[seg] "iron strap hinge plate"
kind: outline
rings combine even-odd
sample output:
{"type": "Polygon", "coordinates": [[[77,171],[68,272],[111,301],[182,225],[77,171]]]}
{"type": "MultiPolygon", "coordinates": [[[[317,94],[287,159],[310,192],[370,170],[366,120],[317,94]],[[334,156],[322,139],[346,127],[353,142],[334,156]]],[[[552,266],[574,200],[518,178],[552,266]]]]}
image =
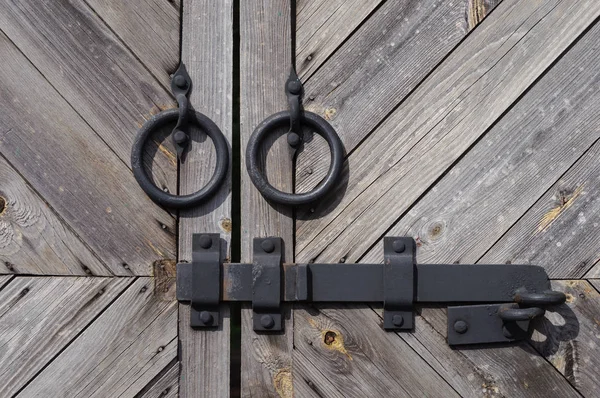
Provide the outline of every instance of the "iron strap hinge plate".
{"type": "Polygon", "coordinates": [[[384,242],[384,264],[285,264],[283,256],[283,240],[277,237],[254,238],[252,264],[222,262],[220,234],[194,234],[192,263],[180,263],[177,267],[177,297],[180,302],[191,302],[191,328],[216,328],[219,324],[219,303],[224,302],[251,302],[254,314],[253,327],[256,332],[282,332],[284,323],[281,307],[283,302],[346,303],[383,303],[383,328],[387,330],[413,330],[416,304],[448,304],[448,341],[449,345],[520,341],[528,336],[529,322],[532,318],[542,316],[547,307],[564,303],[566,298],[563,293],[552,291],[548,277],[544,269],[538,266],[509,264],[499,265],[417,264],[415,240],[404,237],[385,237],[384,242]]]}

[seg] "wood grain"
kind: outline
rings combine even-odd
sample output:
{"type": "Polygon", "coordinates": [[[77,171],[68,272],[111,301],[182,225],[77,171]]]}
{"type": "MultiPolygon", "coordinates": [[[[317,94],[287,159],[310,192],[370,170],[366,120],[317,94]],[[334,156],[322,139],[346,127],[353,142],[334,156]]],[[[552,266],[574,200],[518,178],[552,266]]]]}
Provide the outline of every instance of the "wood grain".
{"type": "Polygon", "coordinates": [[[17,397],[47,396],[90,397],[125,396],[134,396],[139,392],[177,356],[177,301],[164,301],[156,297],[151,278],[143,277],[138,279],[74,341],[29,384],[17,397]]]}
{"type": "Polygon", "coordinates": [[[80,332],[88,326],[131,282],[130,278],[15,277],[0,293],[0,395],[8,397],[13,395],[22,388],[58,354],[76,338],[80,332]]]}
{"type": "MultiPolygon", "coordinates": [[[[331,57],[306,83],[304,101],[306,109],[324,116],[334,127],[342,139],[347,151],[351,152],[380,124],[463,39],[472,28],[467,17],[472,0],[447,1],[426,0],[417,2],[405,1],[389,1],[384,3],[331,57]]],[[[296,185],[298,191],[307,191],[318,183],[327,172],[329,155],[327,144],[317,135],[312,142],[306,144],[305,149],[298,158],[296,185]]],[[[490,12],[493,7],[489,6],[484,12],[490,12]]],[[[302,57],[297,62],[302,64],[302,57]]]]}
{"type": "MultiPolygon", "coordinates": [[[[586,278],[596,275],[592,267],[600,258],[600,199],[598,193],[600,189],[600,142],[596,142],[568,172],[560,178],[479,261],[485,263],[529,263],[543,265],[551,278],[561,279],[580,278],[589,270],[586,278]]],[[[589,117],[597,119],[600,110],[590,110],[578,109],[577,112],[585,112],[589,117]]]]}
{"type": "Polygon", "coordinates": [[[169,369],[152,382],[152,385],[147,390],[136,396],[140,398],[178,398],[179,370],[179,363],[174,363],[169,369]]]}
{"type": "MultiPolygon", "coordinates": [[[[233,0],[219,1],[188,1],[184,5],[182,36],[182,57],[193,83],[190,100],[193,107],[213,120],[220,128],[228,142],[232,143],[233,51],[233,0]]],[[[199,331],[190,329],[190,305],[179,305],[179,334],[181,354],[180,359],[181,363],[179,396],[192,398],[229,396],[230,382],[230,326],[229,305],[221,306],[222,317],[218,331],[199,331]]],[[[179,231],[179,261],[192,261],[192,237],[195,232],[220,233],[223,243],[223,259],[229,259],[232,226],[231,215],[231,168],[227,179],[217,194],[207,202],[193,209],[180,212],[179,231]]],[[[212,176],[216,160],[211,140],[196,128],[192,133],[192,147],[180,169],[180,194],[189,194],[202,188],[212,176]]]]}
{"type": "MultiPolygon", "coordinates": [[[[276,112],[287,109],[287,101],[283,90],[291,66],[291,46],[290,1],[261,0],[249,2],[240,1],[240,116],[241,164],[244,168],[246,144],[254,128],[266,117],[276,112]]],[[[293,397],[292,374],[293,321],[288,311],[284,327],[287,333],[267,335],[254,333],[252,325],[252,312],[248,305],[242,309],[241,374],[241,396],[274,397],[293,397]]],[[[241,262],[252,262],[252,243],[254,237],[278,236],[283,238],[285,245],[285,259],[293,262],[293,223],[291,210],[282,206],[270,206],[255,188],[246,172],[241,172],[241,262]]],[[[266,140],[264,147],[270,149],[266,163],[267,176],[272,184],[283,190],[292,192],[292,158],[285,139],[274,139],[266,140]]],[[[265,149],[262,156],[267,157],[265,149]]]]}
{"type": "Polygon", "coordinates": [[[170,74],[176,70],[179,60],[180,6],[181,0],[146,0],[142,6],[133,2],[109,0],[84,0],[123,42],[152,74],[158,80],[166,87],[170,87],[170,74]]]}
{"type": "Polygon", "coordinates": [[[296,4],[296,65],[298,76],[305,82],[353,32],[383,0],[333,0],[299,0],[296,4]]]}
{"type": "Polygon", "coordinates": [[[0,52],[5,57],[0,73],[3,89],[0,99],[1,110],[0,150],[4,158],[39,194],[76,235],[81,238],[115,275],[150,274],[152,264],[155,260],[174,257],[174,219],[167,213],[152,203],[138,186],[130,171],[79,115],[5,36],[0,34],[0,52]]]}
{"type": "Polygon", "coordinates": [[[297,256],[300,261],[313,260],[328,261],[342,259],[353,261],[361,256],[375,240],[382,236],[419,196],[457,160],[529,87],[600,14],[600,3],[587,1],[557,3],[553,1],[536,3],[512,1],[503,2],[436,70],[349,158],[349,171],[339,185],[346,192],[335,191],[309,215],[310,220],[302,223],[297,230],[297,256]]]}
{"type": "MultiPolygon", "coordinates": [[[[524,222],[521,218],[588,149],[600,136],[597,126],[600,119],[600,93],[593,87],[600,87],[600,71],[595,67],[600,49],[600,24],[591,30],[487,133],[406,215],[386,233],[390,236],[412,236],[419,241],[419,260],[424,263],[454,262],[471,263],[478,261],[517,221],[524,222]]],[[[556,256],[557,251],[551,251],[534,260],[554,273],[550,274],[558,278],[575,270],[580,259],[589,259],[599,244],[591,242],[588,254],[565,263],[566,257],[556,256]]],[[[549,239],[553,232],[540,234],[537,245],[529,245],[530,236],[537,234],[541,216],[537,215],[535,227],[515,236],[525,250],[545,252],[544,247],[563,241],[566,247],[561,250],[568,250],[570,237],[549,239]]],[[[479,262],[496,263],[529,261],[533,258],[513,257],[520,252],[517,247],[506,250],[512,257],[486,256],[479,262]]],[[[383,251],[383,243],[380,239],[363,260],[368,262],[376,251],[383,251]]],[[[594,229],[590,223],[587,235],[594,229]]],[[[560,234],[568,232],[562,228],[560,234]]]]}
{"type": "Polygon", "coordinates": [[[95,255],[52,210],[6,161],[0,156],[0,227],[0,273],[60,275],[111,275],[111,273],[95,255]]]}

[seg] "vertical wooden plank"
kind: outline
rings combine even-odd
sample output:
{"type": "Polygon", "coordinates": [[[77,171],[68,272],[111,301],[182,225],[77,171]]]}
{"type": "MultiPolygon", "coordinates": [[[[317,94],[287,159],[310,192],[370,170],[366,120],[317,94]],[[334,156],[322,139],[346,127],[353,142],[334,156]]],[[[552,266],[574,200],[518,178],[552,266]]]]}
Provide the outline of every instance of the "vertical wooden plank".
{"type": "MultiPolygon", "coordinates": [[[[193,107],[213,120],[219,127],[229,142],[231,142],[232,123],[233,19],[233,0],[218,1],[202,0],[183,2],[183,15],[182,61],[185,63],[193,83],[190,101],[193,107]]],[[[229,395],[229,367],[230,324],[228,307],[223,306],[221,310],[222,317],[218,331],[194,331],[189,326],[190,310],[189,305],[179,305],[179,328],[181,369],[179,393],[181,397],[220,397],[229,395]]],[[[192,249],[191,244],[193,232],[220,233],[223,241],[230,242],[231,224],[230,192],[231,188],[231,171],[220,191],[208,202],[194,209],[180,212],[179,261],[191,261],[192,249]]],[[[180,194],[188,194],[198,190],[208,182],[213,173],[215,162],[215,151],[211,141],[201,131],[192,131],[192,147],[180,169],[180,194]]]]}
{"type": "MultiPolygon", "coordinates": [[[[240,112],[241,162],[244,166],[246,144],[255,127],[267,116],[287,108],[284,86],[291,65],[291,1],[261,0],[259,1],[240,1],[240,85],[241,107],[240,112]]],[[[241,383],[242,396],[264,397],[271,396],[291,397],[293,393],[291,359],[293,328],[290,312],[286,313],[285,334],[255,334],[252,327],[252,312],[249,306],[242,308],[241,383]]],[[[285,245],[285,260],[293,261],[293,223],[291,210],[267,203],[252,184],[246,172],[241,172],[241,261],[248,262],[252,261],[252,241],[254,237],[278,236],[283,238],[285,245]]],[[[290,192],[292,188],[292,168],[290,150],[285,141],[285,136],[279,138],[276,133],[273,140],[266,140],[263,148],[269,148],[265,169],[270,182],[280,189],[290,192]]]]}

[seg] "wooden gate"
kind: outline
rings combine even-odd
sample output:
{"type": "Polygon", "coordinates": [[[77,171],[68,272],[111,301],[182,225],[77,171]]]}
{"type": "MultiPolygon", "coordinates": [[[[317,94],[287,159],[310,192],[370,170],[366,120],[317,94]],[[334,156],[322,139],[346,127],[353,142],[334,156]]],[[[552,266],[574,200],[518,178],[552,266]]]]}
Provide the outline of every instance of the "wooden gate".
{"type": "MultiPolygon", "coordinates": [[[[0,397],[222,397],[297,397],[600,396],[600,67],[600,3],[595,0],[242,0],[149,0],[141,4],[119,0],[21,1],[0,4],[0,123],[0,397]],[[552,279],[552,288],[566,293],[568,302],[536,322],[531,340],[515,344],[450,348],[446,342],[446,309],[419,305],[413,332],[384,332],[381,307],[364,305],[297,305],[285,307],[285,334],[254,334],[250,306],[223,306],[219,330],[195,331],[189,327],[189,307],[175,301],[175,263],[190,261],[192,232],[218,232],[229,245],[225,256],[232,261],[251,262],[253,237],[280,236],[285,240],[285,261],[328,263],[383,262],[383,236],[412,236],[418,243],[417,259],[423,263],[531,263],[543,266],[552,279]],[[190,211],[167,212],[148,199],[133,178],[128,158],[135,133],[150,116],[177,105],[170,92],[169,76],[182,59],[194,83],[189,102],[219,125],[232,147],[228,181],[209,203],[190,211]],[[268,115],[288,108],[283,89],[293,55],[305,89],[304,108],[326,118],[340,135],[347,153],[344,174],[334,192],[315,205],[293,209],[267,203],[253,186],[244,168],[246,143],[255,127],[268,115]]],[[[167,129],[154,136],[146,152],[147,169],[162,190],[185,195],[207,183],[215,160],[212,144],[195,130],[188,159],[179,165],[167,129]]],[[[270,143],[265,168],[272,183],[282,190],[304,192],[316,185],[328,170],[328,146],[316,134],[293,163],[284,132],[270,143]]]]}

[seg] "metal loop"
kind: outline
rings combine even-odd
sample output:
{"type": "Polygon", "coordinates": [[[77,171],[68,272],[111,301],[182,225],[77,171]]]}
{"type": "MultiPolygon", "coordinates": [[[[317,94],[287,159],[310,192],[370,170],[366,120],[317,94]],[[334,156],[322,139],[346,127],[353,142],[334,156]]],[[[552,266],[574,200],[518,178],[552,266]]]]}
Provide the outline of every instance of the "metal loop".
{"type": "Polygon", "coordinates": [[[546,310],[538,307],[524,308],[520,308],[515,304],[507,304],[501,306],[498,313],[499,317],[503,320],[508,322],[511,321],[526,321],[531,320],[536,317],[543,316],[546,310]]]}
{"type": "Polygon", "coordinates": [[[313,129],[326,140],[329,146],[331,155],[331,163],[326,177],[310,192],[297,194],[282,192],[271,185],[260,170],[259,161],[260,147],[266,137],[277,129],[290,124],[290,111],[282,111],[269,117],[259,124],[249,139],[246,151],[246,168],[253,183],[263,196],[270,201],[281,204],[295,206],[311,203],[323,197],[336,183],[342,171],[344,155],[341,140],[331,125],[318,115],[311,112],[304,112],[302,116],[302,122],[313,129]]]}
{"type": "Polygon", "coordinates": [[[214,173],[207,185],[196,192],[188,195],[176,195],[170,194],[158,188],[147,174],[143,162],[143,156],[145,143],[153,132],[166,125],[177,121],[180,115],[178,109],[171,109],[159,113],[147,121],[138,132],[133,144],[131,156],[131,164],[134,176],[142,189],[155,203],[166,208],[179,209],[191,208],[201,203],[217,192],[219,188],[225,179],[229,163],[229,151],[226,139],[216,124],[206,116],[198,112],[188,111],[188,123],[196,125],[211,138],[216,152],[216,163],[214,173]]]}
{"type": "Polygon", "coordinates": [[[566,300],[566,295],[561,292],[548,290],[542,293],[533,293],[525,292],[516,294],[514,299],[516,303],[526,307],[542,307],[563,304],[566,300]]]}

